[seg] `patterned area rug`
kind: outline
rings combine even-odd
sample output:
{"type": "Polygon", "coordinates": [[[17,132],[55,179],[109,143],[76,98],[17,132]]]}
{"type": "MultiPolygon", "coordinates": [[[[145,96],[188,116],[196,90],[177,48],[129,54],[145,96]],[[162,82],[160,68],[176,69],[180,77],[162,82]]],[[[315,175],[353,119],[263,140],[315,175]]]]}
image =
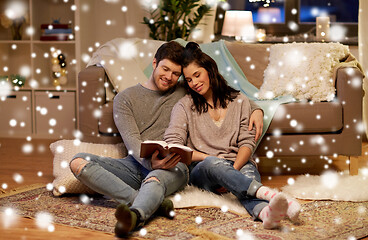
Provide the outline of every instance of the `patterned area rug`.
{"type": "MultiPolygon", "coordinates": [[[[210,207],[177,209],[175,219],[171,220],[160,217],[154,217],[145,227],[142,231],[135,232],[131,237],[143,239],[237,239],[241,233],[245,236],[250,236],[254,239],[357,239],[368,236],[368,202],[355,203],[351,202],[319,201],[303,204],[303,206],[299,224],[294,224],[287,220],[283,221],[283,227],[278,230],[264,230],[261,222],[253,221],[250,217],[228,211],[224,212],[217,208],[210,207]]],[[[0,210],[3,211],[10,206],[20,215],[32,218],[39,212],[46,212],[52,215],[55,223],[112,233],[115,223],[114,215],[116,203],[95,195],[90,203],[84,204],[79,196],[55,197],[43,187],[9,196],[0,198],[0,210]]]]}

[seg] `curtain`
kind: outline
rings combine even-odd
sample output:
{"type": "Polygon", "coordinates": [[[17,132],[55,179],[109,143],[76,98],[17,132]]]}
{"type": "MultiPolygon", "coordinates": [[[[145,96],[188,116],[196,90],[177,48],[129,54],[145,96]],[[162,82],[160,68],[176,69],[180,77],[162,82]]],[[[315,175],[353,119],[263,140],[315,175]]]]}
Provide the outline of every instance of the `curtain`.
{"type": "MultiPolygon", "coordinates": [[[[359,60],[364,70],[366,77],[368,77],[368,30],[367,26],[368,22],[368,0],[360,0],[359,5],[358,29],[358,38],[359,56],[359,60]]],[[[363,88],[365,92],[363,99],[363,120],[367,138],[368,138],[368,83],[367,79],[363,79],[363,88]]]]}

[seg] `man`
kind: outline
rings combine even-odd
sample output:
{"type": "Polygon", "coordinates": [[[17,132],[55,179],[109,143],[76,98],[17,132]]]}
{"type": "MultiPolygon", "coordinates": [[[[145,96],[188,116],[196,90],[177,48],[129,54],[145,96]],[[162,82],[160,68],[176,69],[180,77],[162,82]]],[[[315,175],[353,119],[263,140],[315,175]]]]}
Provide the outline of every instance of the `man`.
{"type": "MultiPolygon", "coordinates": [[[[85,153],[76,154],[70,164],[71,170],[80,181],[95,191],[108,196],[120,202],[115,213],[117,220],[115,232],[118,237],[126,236],[130,232],[143,225],[156,211],[168,217],[173,217],[173,203],[164,197],[184,188],[188,181],[188,170],[185,164],[181,163],[179,155],[173,154],[169,155],[162,159],[158,158],[158,150],[153,154],[151,159],[140,158],[140,143],[145,140],[161,140],[170,120],[171,111],[176,102],[186,94],[185,89],[178,80],[182,72],[181,63],[184,48],[177,42],[171,41],[160,46],[155,55],[152,63],[153,71],[147,82],[143,85],[139,84],[123,91],[115,96],[113,110],[114,120],[126,147],[129,155],[122,159],[113,159],[85,153]]],[[[257,133],[261,132],[263,121],[262,112],[258,110],[254,116],[251,124],[256,123],[257,133]]]]}

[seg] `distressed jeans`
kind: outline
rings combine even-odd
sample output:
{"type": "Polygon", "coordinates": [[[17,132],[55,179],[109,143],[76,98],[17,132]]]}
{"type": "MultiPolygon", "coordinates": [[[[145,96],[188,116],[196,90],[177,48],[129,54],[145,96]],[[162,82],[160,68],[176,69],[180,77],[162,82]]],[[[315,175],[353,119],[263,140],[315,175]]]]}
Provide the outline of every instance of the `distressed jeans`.
{"type": "Polygon", "coordinates": [[[163,201],[164,197],[184,188],[188,182],[188,169],[185,164],[179,163],[173,168],[166,170],[159,169],[150,171],[145,168],[141,165],[130,155],[122,159],[115,159],[107,157],[103,157],[86,153],[79,153],[74,156],[72,161],[76,158],[81,158],[89,161],[82,169],[78,175],[75,175],[77,179],[90,188],[99,193],[110,197],[121,203],[126,204],[132,208],[137,209],[140,213],[143,221],[147,220],[158,208],[163,201]],[[152,180],[146,180],[153,177],[157,178],[160,181],[152,180]]]}
{"type": "Polygon", "coordinates": [[[211,192],[216,192],[216,189],[223,187],[235,195],[253,218],[256,219],[263,208],[268,205],[268,201],[256,198],[256,191],[262,186],[261,181],[261,177],[256,167],[251,162],[247,162],[239,171],[233,167],[234,161],[219,158],[210,156],[199,162],[191,169],[189,182],[193,185],[211,192]]]}

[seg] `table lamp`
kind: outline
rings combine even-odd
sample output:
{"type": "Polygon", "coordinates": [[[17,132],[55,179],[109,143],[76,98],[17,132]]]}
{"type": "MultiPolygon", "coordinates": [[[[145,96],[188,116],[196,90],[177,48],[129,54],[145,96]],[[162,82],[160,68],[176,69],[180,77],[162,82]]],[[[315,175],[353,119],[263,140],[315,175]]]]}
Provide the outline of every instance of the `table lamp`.
{"type": "Polygon", "coordinates": [[[249,11],[229,10],[225,12],[225,16],[222,31],[222,35],[225,36],[236,37],[234,38],[238,41],[250,42],[254,42],[255,36],[255,31],[253,23],[252,14],[251,10],[249,11]]]}

